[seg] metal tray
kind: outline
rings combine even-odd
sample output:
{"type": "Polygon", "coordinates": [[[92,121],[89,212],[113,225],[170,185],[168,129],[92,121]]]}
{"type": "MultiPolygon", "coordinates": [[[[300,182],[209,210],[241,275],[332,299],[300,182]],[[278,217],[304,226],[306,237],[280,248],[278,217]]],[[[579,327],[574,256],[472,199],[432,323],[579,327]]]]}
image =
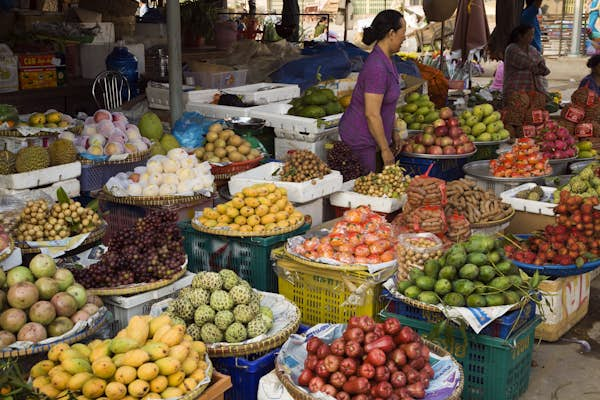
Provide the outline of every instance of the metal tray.
{"type": "Polygon", "coordinates": [[[576,159],[576,162],[573,162],[569,167],[570,172],[574,173],[578,173],[582,170],[589,164],[595,161],[597,159],[595,158],[587,158],[585,159],[576,159]]]}
{"type": "Polygon", "coordinates": [[[558,187],[566,185],[574,175],[556,175],[558,176],[554,176],[546,177],[544,180],[544,184],[545,186],[554,187],[558,188],[558,187]]]}
{"type": "Polygon", "coordinates": [[[480,179],[497,182],[530,182],[545,178],[552,175],[550,173],[545,175],[528,177],[514,178],[496,177],[492,175],[490,169],[489,164],[490,160],[482,160],[480,161],[475,161],[468,163],[463,166],[463,170],[466,175],[473,176],[480,179]]]}
{"type": "Polygon", "coordinates": [[[506,139],[495,141],[473,141],[473,143],[477,146],[488,146],[499,145],[507,142],[511,139],[510,138],[506,138],[506,139]]]}
{"type": "Polygon", "coordinates": [[[426,154],[414,153],[402,152],[398,154],[401,156],[426,159],[443,159],[441,160],[448,159],[460,159],[467,158],[477,153],[477,148],[472,152],[463,154],[449,155],[436,155],[426,154]]]}
{"type": "Polygon", "coordinates": [[[568,157],[570,158],[558,159],[550,159],[548,160],[551,165],[554,165],[564,163],[568,163],[576,161],[578,161],[577,157],[568,157]]]}

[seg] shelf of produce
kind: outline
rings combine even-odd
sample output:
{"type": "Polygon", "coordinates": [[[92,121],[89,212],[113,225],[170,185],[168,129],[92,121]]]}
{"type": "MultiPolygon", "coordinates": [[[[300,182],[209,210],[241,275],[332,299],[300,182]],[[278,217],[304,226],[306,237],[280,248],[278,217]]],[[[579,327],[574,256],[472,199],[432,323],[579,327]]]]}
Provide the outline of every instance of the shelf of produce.
{"type": "MultiPolygon", "coordinates": [[[[536,318],[514,333],[507,340],[483,335],[477,335],[467,332],[466,337],[457,329],[453,330],[451,337],[446,337],[444,333],[432,341],[452,354],[463,367],[464,375],[464,386],[462,400],[517,400],[527,389],[531,372],[531,363],[533,350],[535,342],[535,329],[541,322],[540,318],[536,318]]],[[[401,323],[414,329],[421,335],[430,333],[434,328],[435,324],[387,312],[382,312],[380,317],[385,318],[391,317],[397,318],[401,323]]]]}
{"type": "Polygon", "coordinates": [[[285,188],[287,192],[288,200],[297,203],[305,203],[328,195],[337,191],[342,188],[343,179],[342,175],[337,171],[332,171],[322,179],[298,183],[294,182],[284,182],[279,179],[278,173],[283,167],[283,163],[275,162],[270,162],[248,171],[232,176],[229,182],[229,191],[234,194],[240,192],[246,187],[260,183],[273,183],[279,187],[285,188]]]}
{"type": "Polygon", "coordinates": [[[81,163],[77,161],[72,163],[60,165],[32,171],[7,175],[0,175],[0,188],[11,189],[16,190],[29,189],[52,184],[62,181],[79,177],[82,173],[82,167],[81,163]]]}
{"type": "Polygon", "coordinates": [[[343,114],[342,113],[327,116],[319,119],[287,115],[288,110],[293,107],[291,104],[283,103],[275,103],[256,107],[249,111],[249,116],[266,120],[266,126],[272,127],[276,129],[280,129],[289,132],[314,134],[318,134],[326,130],[337,126],[343,114]]]}

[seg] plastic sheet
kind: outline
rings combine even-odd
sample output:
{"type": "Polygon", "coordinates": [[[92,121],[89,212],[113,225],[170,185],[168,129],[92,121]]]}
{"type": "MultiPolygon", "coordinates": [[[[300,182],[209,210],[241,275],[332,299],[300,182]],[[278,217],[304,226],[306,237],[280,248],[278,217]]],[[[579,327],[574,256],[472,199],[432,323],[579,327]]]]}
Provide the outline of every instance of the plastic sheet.
{"type": "Polygon", "coordinates": [[[185,112],[174,124],[172,133],[182,147],[191,149],[199,147],[204,143],[204,137],[208,131],[210,126],[218,121],[207,118],[196,112],[185,112]]]}

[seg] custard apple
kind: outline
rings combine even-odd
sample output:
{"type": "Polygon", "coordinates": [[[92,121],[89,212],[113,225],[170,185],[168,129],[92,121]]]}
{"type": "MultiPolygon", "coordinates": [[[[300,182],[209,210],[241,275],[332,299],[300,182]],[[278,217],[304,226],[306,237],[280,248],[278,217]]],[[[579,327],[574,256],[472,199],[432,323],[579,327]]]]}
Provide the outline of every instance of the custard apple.
{"type": "Polygon", "coordinates": [[[208,305],[200,305],[196,310],[194,314],[194,322],[199,326],[203,326],[205,323],[214,321],[215,315],[215,311],[208,305]]]}
{"type": "Polygon", "coordinates": [[[178,325],[186,325],[186,321],[183,319],[177,316],[173,316],[172,318],[171,316],[171,321],[173,326],[178,325]]]}
{"type": "Polygon", "coordinates": [[[219,274],[223,280],[223,288],[228,291],[236,285],[238,284],[240,280],[237,274],[233,271],[229,269],[222,269],[219,273],[219,274]]]}
{"type": "Polygon", "coordinates": [[[211,323],[207,323],[202,326],[201,331],[201,336],[202,340],[206,343],[212,343],[221,342],[223,339],[223,335],[217,326],[211,323]]]}
{"type": "Polygon", "coordinates": [[[227,329],[225,333],[225,340],[230,343],[236,343],[244,341],[247,337],[247,333],[246,329],[243,324],[237,322],[233,322],[227,329]]]}
{"type": "Polygon", "coordinates": [[[234,316],[234,315],[231,311],[227,310],[223,310],[216,313],[214,320],[214,324],[220,329],[224,331],[235,321],[234,316]]]}
{"type": "Polygon", "coordinates": [[[201,288],[190,288],[190,290],[186,293],[185,298],[187,298],[195,308],[199,307],[201,305],[205,304],[205,305],[209,303],[210,296],[210,292],[205,289],[201,288]]]}
{"type": "Polygon", "coordinates": [[[257,301],[251,301],[248,305],[253,315],[256,315],[260,313],[260,303],[257,301]]]}
{"type": "Polygon", "coordinates": [[[268,329],[267,325],[264,319],[259,315],[248,323],[247,328],[248,337],[253,338],[259,336],[266,333],[268,329]]]}
{"type": "Polygon", "coordinates": [[[201,328],[197,325],[193,323],[189,325],[188,325],[186,329],[186,333],[190,335],[194,341],[197,341],[202,340],[201,333],[201,328]]]}
{"type": "Polygon", "coordinates": [[[239,304],[241,305],[238,305],[234,308],[233,313],[234,317],[237,322],[246,323],[250,322],[255,316],[256,314],[252,312],[251,308],[247,305],[243,304],[239,304]]]}
{"type": "Polygon", "coordinates": [[[235,285],[229,292],[229,293],[233,300],[235,304],[248,304],[252,297],[252,289],[251,289],[244,285],[235,285]]]}
{"type": "Polygon", "coordinates": [[[210,305],[214,310],[218,311],[227,310],[232,310],[234,303],[230,295],[226,291],[220,290],[216,290],[211,294],[210,301],[210,305]]]}
{"type": "Polygon", "coordinates": [[[199,273],[193,278],[192,283],[192,287],[197,288],[199,287],[208,290],[212,292],[221,288],[223,284],[223,280],[217,272],[213,272],[204,271],[199,273]]]}
{"type": "Polygon", "coordinates": [[[176,315],[184,320],[189,321],[193,319],[194,317],[195,308],[190,301],[184,298],[179,299],[175,300],[176,304],[175,307],[176,315]]]}

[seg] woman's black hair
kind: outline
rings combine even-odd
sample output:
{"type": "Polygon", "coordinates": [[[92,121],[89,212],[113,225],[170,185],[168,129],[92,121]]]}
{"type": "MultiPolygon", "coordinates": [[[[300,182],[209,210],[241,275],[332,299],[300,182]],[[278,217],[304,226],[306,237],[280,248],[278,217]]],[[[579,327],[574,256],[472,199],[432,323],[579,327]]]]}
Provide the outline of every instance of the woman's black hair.
{"type": "Polygon", "coordinates": [[[327,17],[325,16],[321,16],[319,20],[319,22],[325,22],[327,21],[327,17]]]}
{"type": "Polygon", "coordinates": [[[517,43],[521,37],[531,30],[535,29],[534,28],[533,26],[523,24],[518,26],[514,29],[513,30],[510,35],[510,43],[517,43]]]}
{"type": "Polygon", "coordinates": [[[591,69],[595,68],[596,66],[600,64],[600,55],[595,55],[591,57],[590,57],[587,62],[587,67],[591,69]]]}
{"type": "Polygon", "coordinates": [[[402,27],[401,21],[404,15],[396,10],[388,9],[380,12],[377,15],[374,19],[370,27],[364,28],[362,42],[367,45],[369,45],[384,38],[390,30],[396,31],[402,27]]]}

